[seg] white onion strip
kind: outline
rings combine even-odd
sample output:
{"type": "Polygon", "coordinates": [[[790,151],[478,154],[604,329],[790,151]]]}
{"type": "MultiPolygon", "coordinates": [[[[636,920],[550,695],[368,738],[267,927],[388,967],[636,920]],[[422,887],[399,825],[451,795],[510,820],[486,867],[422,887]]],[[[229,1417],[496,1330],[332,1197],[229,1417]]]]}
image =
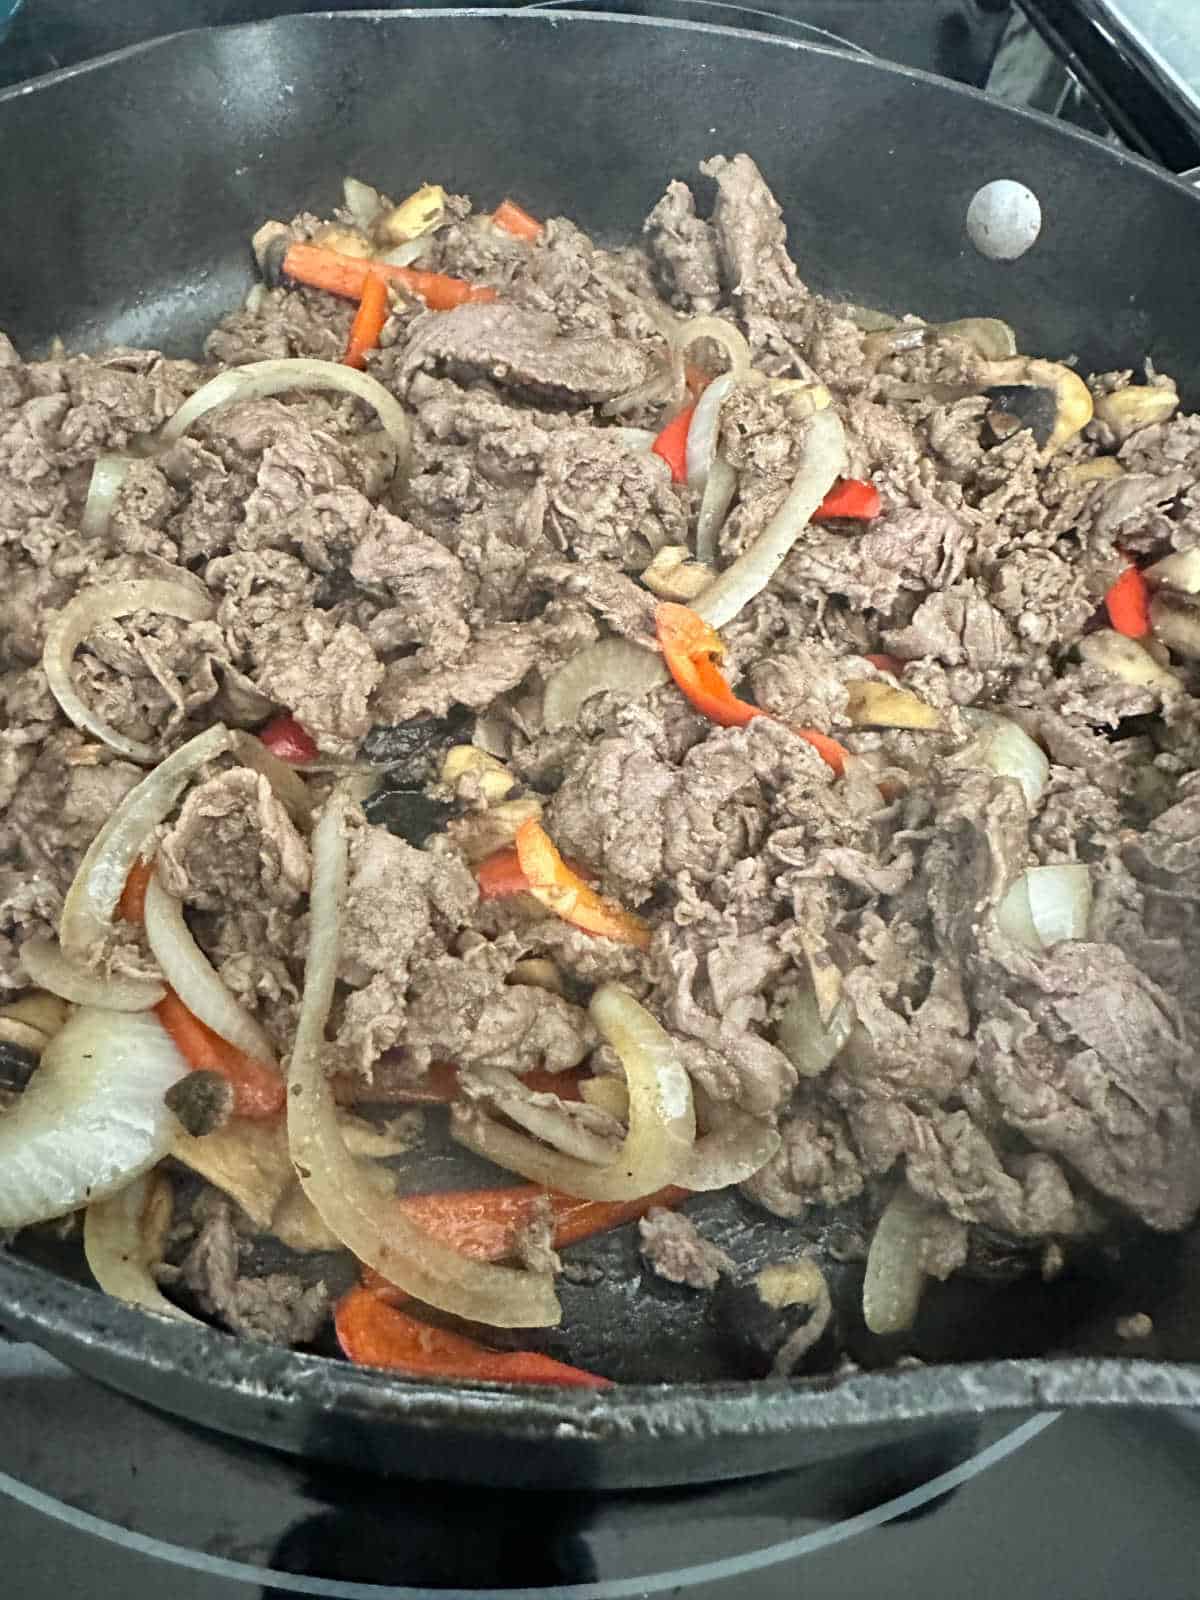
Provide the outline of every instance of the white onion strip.
{"type": "Polygon", "coordinates": [[[266,778],[274,795],[300,830],[306,833],[312,829],[313,800],[304,780],[294,768],[274,754],[259,738],[245,731],[235,730],[230,734],[232,747],[238,759],[242,764],[266,778]]]}
{"type": "Polygon", "coordinates": [[[882,1213],[869,1247],[863,1289],[864,1319],[869,1330],[876,1335],[889,1335],[905,1331],[913,1325],[919,1305],[924,1281],[923,1252],[927,1224],[934,1209],[904,1185],[897,1191],[882,1213]]]}
{"type": "Polygon", "coordinates": [[[610,637],[602,639],[571,657],[548,678],[544,690],[542,710],[544,726],[551,731],[573,725],[583,704],[594,695],[608,690],[635,698],[668,681],[668,674],[661,655],[643,648],[624,638],[610,637]]]}
{"type": "Polygon", "coordinates": [[[132,457],[115,453],[105,453],[96,458],[81,519],[81,531],[87,537],[101,537],[107,530],[112,510],[132,462],[132,457]]]}
{"type": "Polygon", "coordinates": [[[20,948],[19,959],[24,971],[34,984],[71,1003],[120,1012],[144,1011],[158,1004],[165,996],[164,985],[155,981],[115,975],[106,976],[83,966],[66,956],[55,941],[35,938],[26,941],[20,948]]]}
{"type": "Polygon", "coordinates": [[[1087,865],[1080,863],[1060,863],[1028,869],[1014,881],[996,909],[996,923],[1007,936],[1031,951],[1038,953],[1061,941],[1087,939],[1092,899],[1090,875],[1087,865]]]}
{"type": "Polygon", "coordinates": [[[1037,811],[1049,780],[1049,760],[1037,744],[1015,721],[993,712],[969,707],[962,710],[963,719],[979,730],[972,742],[950,759],[953,766],[984,768],[1018,783],[1031,813],[1037,811]]]}
{"type": "Polygon", "coordinates": [[[713,1192],[744,1182],[756,1174],[777,1154],[782,1142],[778,1130],[771,1124],[746,1113],[730,1111],[725,1115],[721,1126],[697,1139],[690,1158],[677,1182],[693,1192],[713,1192]]]}
{"type": "Polygon", "coordinates": [[[729,374],[735,381],[743,378],[751,371],[751,356],[748,344],[738,328],[724,319],[713,316],[703,316],[690,319],[676,326],[672,334],[671,343],[682,356],[692,344],[708,338],[722,347],[730,361],[729,374]]]}
{"type": "Polygon", "coordinates": [[[314,832],[309,946],[300,1016],[290,1065],[287,1119],[290,1154],[301,1184],[326,1226],[359,1258],[407,1293],[448,1313],[493,1326],[524,1327],[557,1325],[561,1315],[551,1276],[470,1260],[440,1244],[402,1214],[398,1205],[374,1187],[344,1143],[324,1065],[325,1029],[335,985],[347,873],[346,802],[336,791],[328,802],[314,832]]]}
{"type": "Polygon", "coordinates": [[[712,463],[703,492],[697,518],[695,548],[697,560],[710,564],[716,557],[719,534],[738,488],[738,476],[736,470],[722,457],[718,456],[712,463]]]}
{"type": "Polygon", "coordinates": [[[523,1133],[473,1112],[457,1117],[451,1127],[456,1140],[503,1167],[564,1193],[601,1201],[638,1199],[683,1179],[695,1149],[695,1114],[690,1080],[679,1059],[674,1040],[628,991],[612,983],[602,986],[593,997],[588,1012],[604,1039],[615,1048],[625,1070],[629,1091],[629,1127],[625,1140],[605,1167],[555,1152],[523,1133]]]}
{"type": "Polygon", "coordinates": [[[717,377],[707,386],[696,405],[688,430],[686,444],[686,466],[688,487],[697,492],[703,492],[716,455],[722,405],[737,383],[734,374],[726,372],[717,377]]]}
{"type": "Polygon", "coordinates": [[[0,1121],[0,1228],[17,1228],[61,1216],[115,1192],[146,1171],[168,1152],[176,1124],[163,1095],[190,1070],[158,1019],[148,1014],[130,1015],[82,1007],[44,1048],[38,1068],[18,1102],[0,1121]]]}
{"type": "Polygon", "coordinates": [[[147,940],[166,981],[190,1012],[226,1041],[253,1058],[275,1065],[274,1046],[260,1025],[230,991],[197,944],[185,920],[181,903],[165,890],[155,872],[148,882],[145,900],[145,927],[147,940]]]}
{"type": "Polygon", "coordinates": [[[409,422],[399,401],[374,377],[338,363],[306,358],[259,361],[224,371],[194,392],[160,429],[156,440],[163,449],[178,440],[199,418],[220,405],[300,389],[335,389],[352,395],[374,408],[384,429],[397,445],[397,470],[403,470],[408,461],[410,442],[409,422]]]}
{"type": "Polygon", "coordinates": [[[841,421],[832,408],[817,412],[808,423],[801,465],[785,500],[757,539],[697,599],[692,608],[715,628],[724,626],[768,585],[838,477],[844,475],[848,467],[844,432],[841,421]]]}
{"type": "Polygon", "coordinates": [[[178,1320],[194,1323],[198,1320],[165,1298],[150,1271],[155,1254],[150,1238],[150,1206],[156,1202],[155,1178],[144,1175],[107,1199],[96,1201],[88,1207],[84,1218],[83,1243],[88,1266],[100,1288],[115,1299],[178,1320]]]}
{"type": "Polygon", "coordinates": [[[229,735],[225,726],[218,724],[193,738],[165,759],[126,795],[89,846],[66,896],[60,923],[61,942],[65,953],[83,961],[107,933],[129,873],[153,829],[168,816],[194,772],[229,749],[229,735]]]}
{"type": "Polygon", "coordinates": [[[202,584],[181,571],[179,580],[145,579],[97,586],[80,592],[53,620],[47,629],[42,664],[50,688],[63,712],[76,727],[93,735],[119,754],[144,764],[158,760],[158,753],[147,743],[126,738],[86,705],[75,687],[71,668],[75,651],[96,625],[143,609],[190,621],[210,620],[216,607],[202,584]]]}

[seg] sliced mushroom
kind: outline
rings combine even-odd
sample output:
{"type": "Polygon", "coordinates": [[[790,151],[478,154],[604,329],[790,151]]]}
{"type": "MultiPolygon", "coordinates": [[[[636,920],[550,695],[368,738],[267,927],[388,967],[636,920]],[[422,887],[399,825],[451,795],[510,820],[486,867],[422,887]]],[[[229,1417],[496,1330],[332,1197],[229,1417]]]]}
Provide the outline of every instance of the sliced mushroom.
{"type": "Polygon", "coordinates": [[[516,786],[517,780],[499,758],[474,745],[457,745],[450,748],[443,759],[440,775],[441,781],[456,793],[460,799],[471,801],[480,799],[485,807],[504,800],[516,786]]]}
{"type": "Polygon", "coordinates": [[[783,399],[785,409],[797,420],[803,420],[821,410],[827,409],[832,403],[832,394],[824,384],[811,384],[798,379],[776,378],[768,380],[768,389],[771,394],[783,399]]]}
{"type": "Polygon", "coordinates": [[[650,565],[642,574],[642,581],[650,591],[664,599],[685,603],[697,597],[712,583],[715,575],[711,568],[702,563],[692,560],[687,546],[664,546],[658,551],[650,565]]]}
{"type": "Polygon", "coordinates": [[[1200,594],[1200,546],[1191,549],[1176,552],[1144,569],[1144,576],[1152,583],[1191,595],[1200,594]]]}
{"type": "Polygon", "coordinates": [[[443,221],[446,209],[446,191],[442,186],[425,184],[377,222],[376,231],[381,239],[390,244],[402,244],[430,232],[443,221]]]}
{"type": "Polygon", "coordinates": [[[940,337],[959,338],[968,344],[987,361],[1000,361],[1017,356],[1016,336],[1011,326],[999,319],[987,317],[972,317],[934,325],[933,331],[940,337]]]}
{"type": "Polygon", "coordinates": [[[1131,435],[1145,427],[1166,422],[1172,418],[1179,407],[1179,396],[1173,382],[1150,385],[1132,385],[1097,398],[1094,404],[1095,419],[1109,428],[1118,444],[1124,443],[1131,435]]]}
{"type": "Polygon", "coordinates": [[[517,986],[536,987],[565,998],[566,992],[561,972],[553,960],[543,957],[525,959],[515,963],[509,975],[509,982],[517,986]]]}
{"type": "Polygon", "coordinates": [[[847,713],[855,727],[883,727],[927,729],[939,727],[942,719],[937,711],[913,693],[878,680],[852,680],[845,684],[848,696],[847,713]]]}
{"type": "Polygon", "coordinates": [[[1178,690],[1182,683],[1175,673],[1159,664],[1149,652],[1137,641],[1109,629],[1100,629],[1084,637],[1079,643],[1078,650],[1082,660],[1132,685],[1167,692],[1178,690]]]}
{"type": "MultiPolygon", "coordinates": [[[[1035,437],[1046,453],[1052,453],[1078,434],[1093,416],[1092,393],[1076,372],[1064,365],[1026,357],[1017,358],[989,363],[986,375],[988,386],[985,392],[990,397],[997,391],[1008,391],[1014,388],[1031,388],[1049,391],[1053,398],[1053,426],[1042,440],[1035,429],[1035,437]]],[[[1024,403],[1032,413],[1033,399],[1029,396],[1024,403]]],[[[1015,401],[1006,401],[1010,410],[1015,401]]]]}
{"type": "Polygon", "coordinates": [[[321,229],[313,236],[312,243],[320,248],[360,259],[365,259],[373,256],[374,250],[372,243],[364,233],[357,229],[341,225],[331,224],[321,229]]]}
{"type": "Polygon", "coordinates": [[[512,844],[521,825],[531,818],[540,818],[543,804],[535,795],[527,795],[515,800],[504,800],[483,811],[452,821],[446,831],[470,863],[475,864],[494,852],[512,844]]]}
{"type": "Polygon", "coordinates": [[[1160,590],[1151,601],[1150,618],[1154,636],[1172,651],[1189,659],[1200,659],[1200,608],[1181,595],[1160,590]]]}
{"type": "Polygon", "coordinates": [[[821,1341],[831,1323],[832,1305],[828,1284],[816,1262],[802,1258],[767,1266],[747,1283],[723,1276],[713,1293],[712,1316],[737,1371],[751,1377],[783,1376],[794,1372],[821,1341]]]}

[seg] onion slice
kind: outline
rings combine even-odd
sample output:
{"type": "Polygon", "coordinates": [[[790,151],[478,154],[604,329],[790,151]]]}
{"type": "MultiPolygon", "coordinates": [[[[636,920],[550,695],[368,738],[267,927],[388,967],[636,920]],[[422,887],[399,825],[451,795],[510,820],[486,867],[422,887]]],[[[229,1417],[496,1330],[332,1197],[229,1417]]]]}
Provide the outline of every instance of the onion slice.
{"type": "Polygon", "coordinates": [[[691,1156],[678,1181],[682,1187],[695,1192],[709,1192],[723,1189],[749,1180],[776,1155],[781,1145],[781,1135],[772,1124],[741,1111],[729,1109],[723,1112],[720,1125],[696,1140],[691,1156]]]}
{"type": "Polygon", "coordinates": [[[776,1043],[802,1077],[811,1078],[819,1076],[826,1070],[848,1041],[853,1028],[854,1014],[846,1000],[837,1001],[827,1021],[822,1019],[816,993],[811,984],[806,984],[795,992],[785,1004],[776,1024],[776,1043]]]}
{"type": "Polygon", "coordinates": [[[307,358],[295,358],[254,362],[222,372],[191,395],[157,433],[157,444],[162,449],[172,444],[208,411],[233,401],[241,401],[299,389],[333,389],[350,394],[372,406],[397,448],[398,471],[407,465],[411,437],[407,417],[399,401],[375,378],[343,364],[307,358]]]}
{"type": "Polygon", "coordinates": [[[636,1199],[682,1181],[695,1150],[695,1114],[690,1080],[679,1059],[674,1040],[627,990],[612,983],[603,985],[592,998],[588,1011],[596,1027],[622,1060],[629,1089],[628,1135],[606,1166],[595,1165],[554,1151],[516,1130],[474,1113],[460,1114],[451,1128],[456,1140],[505,1168],[564,1193],[599,1201],[636,1199]]]}
{"type": "Polygon", "coordinates": [[[979,732],[969,745],[950,759],[952,765],[968,767],[981,767],[1018,782],[1030,811],[1037,810],[1049,780],[1049,762],[1043,751],[1017,723],[996,713],[974,708],[965,708],[961,714],[979,732]]]}
{"type": "Polygon", "coordinates": [[[707,563],[715,559],[719,535],[738,487],[737,471],[719,455],[712,463],[703,492],[697,518],[695,545],[697,560],[707,563]]]}
{"type": "Polygon", "coordinates": [[[0,1228],[18,1228],[60,1216],[117,1191],[151,1167],[169,1151],[176,1121],[163,1101],[166,1092],[190,1070],[157,1018],[82,1008],[46,1046],[37,1069],[17,1104],[0,1121],[0,1228]]]}
{"type": "Polygon", "coordinates": [[[337,791],[327,803],[314,833],[309,946],[300,1016],[290,1065],[287,1122],[290,1154],[302,1186],[327,1227],[360,1259],[408,1294],[447,1313],[501,1328],[557,1325],[561,1315],[551,1276],[469,1260],[435,1241],[372,1184],[346,1146],[338,1124],[332,1091],[324,1069],[325,1029],[335,987],[347,872],[346,801],[337,791]]]}
{"type": "Polygon", "coordinates": [[[185,920],[181,903],[164,889],[155,872],[149,879],[145,899],[144,917],[147,940],[166,981],[189,1011],[218,1035],[252,1058],[275,1064],[274,1045],[255,1018],[240,1003],[219,976],[197,944],[185,920]]]}
{"type": "Polygon", "coordinates": [[[687,433],[686,448],[687,485],[694,491],[702,492],[707,484],[709,473],[715,459],[720,430],[721,407],[737,383],[734,374],[726,372],[717,377],[707,386],[696,405],[687,433]]]}
{"type": "Polygon", "coordinates": [[[189,621],[207,621],[214,615],[215,605],[204,586],[181,572],[180,580],[150,579],[96,586],[77,595],[49,624],[43,652],[43,667],[51,690],[63,712],[75,726],[91,734],[118,753],[143,764],[157,761],[158,753],[147,743],[126,738],[85,705],[75,686],[71,670],[75,650],[98,624],[144,609],[189,621]]]}
{"type": "Polygon", "coordinates": [[[91,1203],[85,1214],[83,1236],[84,1253],[93,1276],[102,1291],[123,1302],[179,1320],[197,1324],[197,1320],[164,1297],[150,1270],[170,1224],[170,1191],[161,1178],[151,1174],[138,1178],[111,1197],[91,1203]]]}
{"type": "Polygon", "coordinates": [[[163,761],[126,795],[88,848],[66,896],[60,923],[60,935],[64,952],[82,962],[108,932],[129,872],[153,829],[168,816],[194,772],[229,749],[229,733],[223,725],[218,724],[187,742],[163,761]]]}
{"type": "Polygon", "coordinates": [[[100,537],[107,531],[112,509],[132,463],[132,456],[115,453],[106,453],[96,457],[81,520],[81,531],[87,537],[100,537]]]}
{"type": "Polygon", "coordinates": [[[751,353],[745,338],[736,326],[722,318],[714,316],[700,316],[672,326],[668,340],[681,357],[694,344],[706,338],[720,345],[729,359],[729,376],[736,381],[745,377],[751,370],[751,353]]]}
{"type": "Polygon", "coordinates": [[[668,681],[668,673],[661,656],[623,638],[611,637],[602,639],[571,657],[548,678],[544,689],[542,709],[544,726],[551,731],[573,725],[585,701],[600,692],[611,691],[635,698],[668,681]]]}
{"type": "Polygon", "coordinates": [[[735,560],[694,603],[693,609],[715,627],[722,627],[738,615],[742,608],[768,585],[838,477],[844,475],[847,465],[845,436],[841,420],[831,408],[816,412],[808,423],[802,462],[784,502],[752,545],[735,560]]]}
{"type": "Polygon", "coordinates": [[[1092,897],[1090,874],[1086,865],[1081,863],[1062,863],[1028,869],[1014,881],[996,909],[997,924],[1007,936],[1037,954],[1062,941],[1087,939],[1092,897]]]}
{"type": "Polygon", "coordinates": [[[238,760],[245,766],[266,777],[274,795],[299,829],[306,833],[312,830],[313,799],[303,779],[295,768],[275,755],[260,739],[247,732],[236,730],[230,736],[232,748],[238,760]]]}
{"type": "Polygon", "coordinates": [[[918,1309],[925,1275],[922,1263],[925,1229],[934,1209],[905,1185],[898,1190],[882,1213],[869,1248],[863,1288],[863,1312],[867,1327],[874,1334],[885,1335],[903,1332],[912,1326],[918,1309]]]}
{"type": "Polygon", "coordinates": [[[120,1012],[135,1012],[149,1010],[165,997],[165,987],[156,981],[120,976],[105,976],[81,965],[64,954],[57,942],[36,937],[27,941],[20,947],[19,960],[25,972],[34,984],[71,1003],[120,1012]]]}

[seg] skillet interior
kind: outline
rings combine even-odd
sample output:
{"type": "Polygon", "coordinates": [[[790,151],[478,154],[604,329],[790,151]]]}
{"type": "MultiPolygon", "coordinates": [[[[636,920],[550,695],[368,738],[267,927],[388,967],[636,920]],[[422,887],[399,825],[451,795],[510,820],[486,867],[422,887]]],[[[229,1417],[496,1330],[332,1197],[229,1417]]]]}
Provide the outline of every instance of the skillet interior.
{"type": "MultiPolygon", "coordinates": [[[[182,35],[0,96],[0,136],[10,157],[0,175],[0,211],[24,222],[0,235],[0,323],[29,354],[58,334],[74,349],[113,340],[187,354],[251,282],[246,239],[263,216],[327,207],[343,173],[428,176],[481,196],[514,190],[541,215],[565,211],[606,242],[632,238],[665,181],[717,150],[750,149],[784,202],[801,271],[816,287],[863,302],[947,317],[986,312],[1012,321],[1024,348],[1101,369],[1152,357],[1198,399],[1200,354],[1186,262],[1200,252],[1200,202],[1184,187],[1087,139],[930,78],[779,40],[686,25],[556,14],[417,12],[293,18],[246,28],[182,35]],[[985,262],[967,246],[961,222],[971,193],[994,176],[1021,177],[1039,193],[1047,220],[1040,245],[1015,267],[985,262]]],[[[1200,1402],[1200,1248],[1196,1239],[1139,1239],[1115,1277],[1102,1261],[1054,1290],[991,1304],[967,1281],[932,1292],[914,1346],[930,1366],[821,1385],[622,1387],[609,1396],[540,1396],[410,1385],[144,1318],[31,1263],[0,1257],[0,1319],[101,1377],[181,1414],[291,1449],[398,1470],[528,1482],[664,1483],[769,1470],[899,1436],[919,1422],[1048,1404],[1200,1402]],[[1151,1312],[1157,1332],[1139,1360],[1114,1360],[1113,1318],[1130,1309],[1151,1312]]],[[[646,1296],[586,1334],[635,1354],[655,1332],[688,1355],[668,1300],[646,1296]]],[[[712,1228],[740,1228],[735,1197],[711,1197],[712,1228]]],[[[840,1283],[848,1309],[858,1289],[853,1270],[840,1283]]],[[[602,1247],[631,1253],[627,1236],[602,1247]]]]}

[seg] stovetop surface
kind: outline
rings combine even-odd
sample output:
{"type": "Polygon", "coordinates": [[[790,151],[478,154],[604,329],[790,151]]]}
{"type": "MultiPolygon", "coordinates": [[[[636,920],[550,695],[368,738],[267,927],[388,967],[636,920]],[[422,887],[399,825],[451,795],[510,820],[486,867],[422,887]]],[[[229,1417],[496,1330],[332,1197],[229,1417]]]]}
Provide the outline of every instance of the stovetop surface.
{"type": "Polygon", "coordinates": [[[961,1435],[932,1435],[897,1456],[890,1482],[863,1500],[859,1469],[838,1464],[696,1490],[567,1496],[380,1481],[297,1462],[171,1421],[72,1373],[29,1346],[0,1344],[0,1535],[4,1592],[28,1600],[238,1600],[255,1593],[371,1600],[373,1596],[508,1595],[576,1600],[622,1600],[661,1595],[713,1600],[783,1600],[803,1591],[826,1600],[873,1600],[970,1595],[976,1600],[1050,1596],[1066,1600],[1196,1600],[1200,1557],[1200,1431],[1186,1418],[1165,1414],[1042,1415],[961,1435]]]}

